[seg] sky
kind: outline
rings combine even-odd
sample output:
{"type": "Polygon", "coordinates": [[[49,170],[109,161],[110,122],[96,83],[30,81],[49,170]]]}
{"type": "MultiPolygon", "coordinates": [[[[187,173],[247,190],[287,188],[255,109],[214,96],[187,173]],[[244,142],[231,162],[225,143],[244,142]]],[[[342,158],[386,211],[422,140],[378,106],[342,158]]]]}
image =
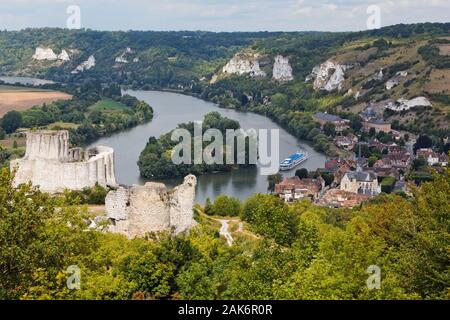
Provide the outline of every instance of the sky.
{"type": "Polygon", "coordinates": [[[17,30],[30,27],[55,27],[66,28],[70,16],[67,12],[68,6],[77,5],[80,9],[80,27],[98,30],[191,30],[220,31],[354,31],[367,29],[367,23],[374,11],[367,13],[368,7],[375,5],[379,10],[379,25],[384,26],[402,23],[431,22],[450,22],[450,0],[278,0],[0,0],[0,30],[17,30]]]}

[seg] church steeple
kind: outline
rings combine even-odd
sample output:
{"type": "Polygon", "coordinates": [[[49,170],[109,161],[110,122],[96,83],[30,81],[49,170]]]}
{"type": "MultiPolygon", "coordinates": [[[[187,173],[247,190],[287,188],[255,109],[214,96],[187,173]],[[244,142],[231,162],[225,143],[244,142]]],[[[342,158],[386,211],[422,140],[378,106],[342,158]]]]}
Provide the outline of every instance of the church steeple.
{"type": "Polygon", "coordinates": [[[358,172],[362,172],[361,161],[362,157],[361,159],[361,143],[359,143],[358,146],[359,146],[358,155],[357,162],[357,166],[356,171],[358,172]]]}

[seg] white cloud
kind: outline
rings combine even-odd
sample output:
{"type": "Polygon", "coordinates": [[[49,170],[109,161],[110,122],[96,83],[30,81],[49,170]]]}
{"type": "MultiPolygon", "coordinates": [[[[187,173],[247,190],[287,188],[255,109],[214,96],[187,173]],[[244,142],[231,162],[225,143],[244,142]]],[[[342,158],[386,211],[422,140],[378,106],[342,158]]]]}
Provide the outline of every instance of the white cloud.
{"type": "Polygon", "coordinates": [[[302,15],[304,14],[309,15],[312,11],[313,8],[309,6],[307,7],[303,7],[296,10],[296,13],[302,15]]]}
{"type": "Polygon", "coordinates": [[[328,10],[332,11],[336,11],[338,8],[339,7],[335,4],[327,4],[329,3],[325,4],[324,3],[323,7],[328,10]]]}

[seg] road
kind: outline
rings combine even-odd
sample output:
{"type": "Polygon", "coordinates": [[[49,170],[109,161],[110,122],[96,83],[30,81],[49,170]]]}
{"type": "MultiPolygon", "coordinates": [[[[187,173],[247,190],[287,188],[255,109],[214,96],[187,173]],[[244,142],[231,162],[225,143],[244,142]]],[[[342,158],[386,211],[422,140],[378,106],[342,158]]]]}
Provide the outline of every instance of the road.
{"type": "Polygon", "coordinates": [[[228,227],[230,220],[219,220],[220,224],[221,222],[221,227],[219,233],[221,235],[225,237],[229,246],[232,246],[234,240],[230,233],[228,229],[228,227]]]}

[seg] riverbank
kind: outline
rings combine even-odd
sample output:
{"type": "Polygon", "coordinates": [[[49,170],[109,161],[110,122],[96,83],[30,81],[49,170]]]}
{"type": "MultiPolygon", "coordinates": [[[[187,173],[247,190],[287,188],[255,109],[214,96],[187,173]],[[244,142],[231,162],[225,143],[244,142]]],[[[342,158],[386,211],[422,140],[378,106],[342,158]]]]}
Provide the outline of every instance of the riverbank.
{"type": "MultiPolygon", "coordinates": [[[[184,95],[191,97],[197,98],[201,100],[216,104],[219,108],[227,110],[234,110],[238,112],[243,112],[262,115],[270,119],[287,130],[292,135],[299,139],[304,141],[318,152],[322,152],[329,157],[337,157],[346,156],[349,154],[343,150],[336,148],[329,137],[323,136],[327,139],[325,143],[321,136],[320,143],[316,140],[316,136],[312,136],[308,134],[297,135],[298,130],[299,131],[297,127],[294,128],[289,125],[289,123],[285,123],[280,119],[279,115],[275,115],[272,110],[266,110],[267,112],[261,112],[261,107],[267,108],[267,106],[255,105],[241,109],[228,107],[223,104],[217,103],[214,98],[219,98],[215,96],[209,99],[201,94],[186,90],[167,88],[155,88],[151,90],[143,90],[146,91],[157,91],[173,93],[184,95]]],[[[310,124],[314,123],[314,121],[307,112],[302,115],[310,117],[310,124]]],[[[311,133],[311,128],[305,128],[304,132],[311,133]]],[[[289,109],[284,111],[288,113],[289,109]]]]}
{"type": "MultiPolygon", "coordinates": [[[[283,159],[300,149],[304,149],[313,156],[296,169],[303,168],[313,171],[324,166],[326,158],[324,154],[316,151],[304,141],[298,140],[283,128],[267,117],[249,112],[243,112],[236,110],[219,108],[216,104],[196,98],[190,95],[161,91],[140,91],[124,90],[122,94],[129,94],[152,105],[154,112],[154,116],[152,122],[102,138],[94,142],[89,146],[106,145],[114,148],[116,157],[116,176],[119,183],[128,185],[137,184],[144,184],[148,180],[140,177],[137,161],[140,154],[145,147],[150,137],[159,137],[171,130],[181,123],[202,120],[205,114],[214,111],[218,112],[223,116],[238,121],[244,129],[279,129],[280,137],[278,148],[279,154],[278,164],[283,159]]],[[[242,200],[255,193],[267,193],[268,187],[267,176],[262,175],[259,168],[247,168],[226,172],[199,176],[196,197],[197,203],[205,203],[207,198],[213,199],[220,194],[224,194],[238,198],[242,200]]],[[[165,183],[169,188],[180,184],[180,179],[165,179],[156,181],[165,183]]],[[[295,169],[282,173],[289,176],[294,176],[295,169]]]]}

